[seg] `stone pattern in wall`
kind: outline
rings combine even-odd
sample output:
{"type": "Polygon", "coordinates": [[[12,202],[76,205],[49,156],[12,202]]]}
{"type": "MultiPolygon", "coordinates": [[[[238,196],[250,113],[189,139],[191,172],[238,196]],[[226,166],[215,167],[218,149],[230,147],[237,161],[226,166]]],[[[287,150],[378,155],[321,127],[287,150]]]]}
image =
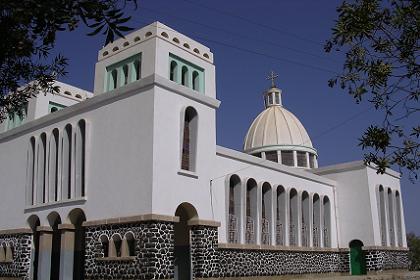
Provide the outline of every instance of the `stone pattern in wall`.
{"type": "Polygon", "coordinates": [[[254,250],[232,249],[219,249],[220,265],[220,277],[233,277],[256,276],[282,275],[289,274],[321,273],[336,272],[349,272],[349,256],[348,252],[325,252],[303,251],[288,251],[254,250]]]}
{"type": "Polygon", "coordinates": [[[193,273],[194,277],[202,278],[213,277],[218,277],[220,269],[219,265],[218,242],[218,232],[217,227],[213,227],[198,225],[200,226],[193,226],[191,230],[191,253],[193,273]]]}
{"type": "Polygon", "coordinates": [[[0,263],[0,277],[18,277],[24,280],[30,279],[31,254],[32,242],[32,234],[9,234],[5,235],[0,235],[0,245],[4,243],[13,244],[13,263],[0,263]]]}
{"type": "Polygon", "coordinates": [[[380,271],[394,269],[408,269],[409,266],[408,251],[394,250],[367,250],[363,252],[365,253],[366,267],[367,271],[380,271]]]}
{"type": "Polygon", "coordinates": [[[86,247],[85,260],[85,279],[165,279],[174,277],[174,258],[173,254],[174,250],[174,227],[172,223],[166,222],[143,222],[145,223],[126,224],[104,225],[94,226],[85,228],[86,247]],[[123,237],[126,232],[133,232],[135,240],[135,256],[134,260],[99,260],[104,256],[100,240],[100,236],[104,234],[109,238],[115,233],[119,233],[123,237]]]}

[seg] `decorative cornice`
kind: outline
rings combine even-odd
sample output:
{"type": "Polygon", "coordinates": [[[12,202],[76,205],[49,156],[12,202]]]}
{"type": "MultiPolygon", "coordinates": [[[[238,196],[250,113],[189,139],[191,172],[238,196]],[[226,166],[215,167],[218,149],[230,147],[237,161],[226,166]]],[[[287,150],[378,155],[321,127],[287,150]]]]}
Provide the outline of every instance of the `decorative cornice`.
{"type": "Polygon", "coordinates": [[[4,230],[0,230],[0,235],[18,234],[31,234],[33,233],[32,229],[28,228],[20,228],[16,229],[12,229],[4,230]]]}

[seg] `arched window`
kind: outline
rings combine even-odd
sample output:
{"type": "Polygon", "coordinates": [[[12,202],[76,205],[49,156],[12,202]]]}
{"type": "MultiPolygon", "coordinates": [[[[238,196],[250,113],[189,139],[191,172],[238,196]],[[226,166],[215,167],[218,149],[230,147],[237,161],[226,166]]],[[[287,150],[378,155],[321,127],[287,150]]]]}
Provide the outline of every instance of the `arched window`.
{"type": "Polygon", "coordinates": [[[199,73],[197,71],[193,71],[192,77],[193,85],[193,90],[200,91],[200,80],[199,73]]]}
{"type": "Polygon", "coordinates": [[[135,241],[134,236],[132,232],[129,232],[125,234],[122,242],[121,255],[122,257],[135,256],[135,241]]]}
{"type": "Polygon", "coordinates": [[[189,86],[189,76],[188,78],[189,73],[188,69],[185,65],[184,67],[183,65],[182,70],[181,84],[185,86],[189,86]]]}
{"type": "Polygon", "coordinates": [[[49,189],[48,194],[49,200],[50,201],[57,201],[58,199],[58,166],[59,144],[59,132],[57,128],[53,130],[52,135],[50,139],[50,143],[49,148],[50,148],[49,157],[49,185],[48,183],[49,189]]]}
{"type": "Polygon", "coordinates": [[[257,184],[255,180],[251,178],[252,179],[248,179],[246,186],[246,220],[245,239],[246,243],[251,244],[256,243],[255,232],[255,228],[257,221],[257,184]]]}
{"type": "Polygon", "coordinates": [[[122,82],[121,84],[122,86],[128,84],[129,82],[129,68],[127,64],[122,67],[122,82]]]}
{"type": "Polygon", "coordinates": [[[386,246],[387,240],[386,220],[385,203],[385,196],[384,189],[382,185],[379,186],[378,195],[378,205],[379,221],[380,225],[381,241],[382,246],[386,246]]]}
{"type": "Polygon", "coordinates": [[[109,79],[109,84],[108,88],[109,90],[113,90],[117,88],[117,75],[118,77],[117,69],[115,69],[111,71],[109,79]]]}
{"type": "Polygon", "coordinates": [[[309,247],[310,243],[310,231],[309,208],[309,195],[305,190],[302,194],[301,208],[302,212],[302,226],[301,230],[302,242],[302,246],[307,247],[309,247]]]}
{"type": "Polygon", "coordinates": [[[323,235],[324,247],[331,247],[331,207],[329,198],[326,195],[323,199],[323,214],[324,212],[323,219],[323,235]]]}
{"type": "Polygon", "coordinates": [[[72,141],[72,126],[69,124],[65,126],[62,141],[62,179],[61,177],[62,183],[62,188],[61,192],[62,196],[62,199],[71,199],[71,169],[72,141]]]}
{"type": "Polygon", "coordinates": [[[389,187],[388,189],[388,194],[387,192],[388,200],[388,222],[389,228],[390,244],[391,246],[395,246],[395,237],[394,218],[394,207],[393,202],[394,202],[392,190],[389,187]]]}
{"type": "Polygon", "coordinates": [[[277,245],[285,245],[285,235],[286,213],[286,195],[284,187],[280,185],[277,189],[277,203],[276,212],[277,216],[276,221],[276,241],[277,245]]]}
{"type": "Polygon", "coordinates": [[[86,123],[83,119],[78,122],[75,140],[75,197],[85,197],[85,166],[86,134],[86,123]]]}
{"type": "Polygon", "coordinates": [[[45,133],[42,133],[40,139],[41,140],[39,144],[38,145],[37,168],[37,186],[36,199],[37,203],[44,203],[45,201],[46,189],[45,191],[46,184],[45,180],[46,172],[47,161],[46,157],[47,153],[46,147],[47,141],[47,137],[45,133]]]}
{"type": "Polygon", "coordinates": [[[134,75],[135,81],[139,80],[141,77],[141,64],[139,59],[136,59],[133,64],[134,68],[134,75]]]}
{"type": "Polygon", "coordinates": [[[6,244],[4,243],[0,245],[0,263],[3,262],[7,261],[6,260],[6,244]]]}
{"type": "Polygon", "coordinates": [[[171,61],[170,66],[170,80],[176,82],[178,82],[178,66],[177,62],[173,61],[171,61]]]}
{"type": "Polygon", "coordinates": [[[35,149],[36,146],[35,137],[31,137],[29,141],[29,144],[27,156],[27,205],[31,205],[35,204],[34,197],[35,199],[35,166],[36,166],[35,162],[36,158],[35,149]]]}
{"type": "Polygon", "coordinates": [[[8,262],[12,262],[13,260],[13,254],[14,248],[12,243],[10,243],[6,246],[5,261],[8,262]]]}
{"type": "Polygon", "coordinates": [[[101,248],[103,257],[108,257],[109,251],[109,241],[107,236],[105,235],[101,235],[100,238],[101,248]]]}
{"type": "Polygon", "coordinates": [[[120,235],[118,234],[114,234],[111,238],[109,245],[109,251],[108,256],[111,257],[121,257],[121,251],[122,239],[120,235]]]}
{"type": "Polygon", "coordinates": [[[402,223],[402,221],[401,216],[402,218],[401,211],[401,200],[400,195],[398,191],[396,191],[395,196],[395,208],[396,216],[397,234],[398,246],[401,247],[403,246],[402,223]]]}
{"type": "Polygon", "coordinates": [[[261,198],[262,206],[262,210],[261,231],[261,243],[265,245],[270,245],[271,243],[271,235],[272,213],[272,193],[270,184],[266,182],[262,186],[262,200],[261,198]]]}
{"type": "Polygon", "coordinates": [[[292,189],[290,190],[289,199],[289,221],[290,225],[289,232],[289,245],[292,246],[298,246],[298,195],[296,189],[292,189]]]}
{"type": "Polygon", "coordinates": [[[236,175],[232,175],[229,180],[229,203],[228,207],[229,213],[228,220],[229,218],[228,233],[228,242],[233,243],[238,243],[239,239],[240,233],[239,223],[241,215],[241,198],[240,200],[241,192],[241,183],[240,178],[236,175]]]}
{"type": "Polygon", "coordinates": [[[197,142],[197,138],[198,116],[196,110],[192,107],[187,107],[185,111],[183,123],[183,131],[182,138],[183,136],[182,144],[182,148],[181,169],[185,170],[195,171],[196,161],[197,142]]]}
{"type": "Polygon", "coordinates": [[[313,235],[313,246],[316,247],[320,247],[320,238],[321,218],[321,207],[320,198],[318,194],[314,194],[313,199],[313,229],[312,227],[313,235]]]}

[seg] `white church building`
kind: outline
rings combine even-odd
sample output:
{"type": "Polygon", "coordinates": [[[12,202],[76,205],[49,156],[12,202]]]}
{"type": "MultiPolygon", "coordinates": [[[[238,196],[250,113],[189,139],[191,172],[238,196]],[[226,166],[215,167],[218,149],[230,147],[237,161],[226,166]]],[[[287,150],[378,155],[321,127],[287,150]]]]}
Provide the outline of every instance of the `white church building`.
{"type": "Polygon", "coordinates": [[[60,93],[54,95],[41,93],[29,101],[22,115],[9,116],[0,127],[0,279],[178,279],[269,276],[273,275],[327,273],[331,275],[361,274],[409,267],[399,173],[387,169],[385,174],[377,174],[375,167],[364,165],[362,161],[319,167],[317,161],[319,155],[304,127],[297,117],[282,105],[282,92],[273,84],[264,94],[265,109],[253,121],[244,140],[243,152],[216,145],[216,113],[220,103],[216,96],[216,79],[212,53],[209,48],[156,21],[106,46],[98,52],[93,93],[58,82],[60,93]]]}

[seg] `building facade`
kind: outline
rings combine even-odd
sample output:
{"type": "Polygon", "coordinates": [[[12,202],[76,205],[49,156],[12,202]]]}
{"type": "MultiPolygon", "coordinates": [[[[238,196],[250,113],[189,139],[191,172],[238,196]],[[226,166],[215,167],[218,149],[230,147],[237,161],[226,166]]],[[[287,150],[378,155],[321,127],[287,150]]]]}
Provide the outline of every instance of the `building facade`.
{"type": "Polygon", "coordinates": [[[282,105],[281,92],[274,84],[264,94],[265,110],[254,120],[245,138],[243,153],[216,145],[216,111],[220,104],[216,97],[216,79],[212,52],[206,47],[160,23],[156,22],[108,45],[99,51],[95,71],[94,93],[90,93],[58,82],[62,92],[56,95],[42,94],[30,100],[23,115],[11,117],[2,124],[0,138],[0,185],[2,201],[0,205],[0,278],[17,279],[179,279],[258,276],[315,273],[361,274],[392,269],[406,269],[409,264],[399,174],[391,170],[381,175],[361,161],[318,168],[318,155],[304,127],[297,118],[282,105]]]}

